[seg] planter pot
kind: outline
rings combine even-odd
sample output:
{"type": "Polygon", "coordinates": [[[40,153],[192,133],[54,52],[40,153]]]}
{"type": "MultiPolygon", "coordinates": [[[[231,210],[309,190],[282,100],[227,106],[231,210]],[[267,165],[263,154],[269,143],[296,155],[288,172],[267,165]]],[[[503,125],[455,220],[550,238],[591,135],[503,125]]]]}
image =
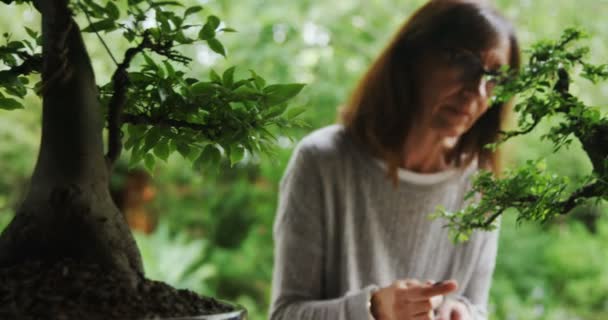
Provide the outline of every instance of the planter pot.
{"type": "Polygon", "coordinates": [[[168,318],[162,319],[163,320],[247,320],[247,314],[245,310],[240,311],[236,311],[227,313],[211,315],[200,316],[192,317],[168,318]]]}
{"type": "MultiPolygon", "coordinates": [[[[247,320],[247,312],[244,307],[223,301],[221,301],[227,304],[234,305],[237,310],[220,314],[207,315],[187,317],[169,318],[157,319],[160,320],[247,320]]],[[[152,320],[154,319],[149,319],[152,320]]]]}

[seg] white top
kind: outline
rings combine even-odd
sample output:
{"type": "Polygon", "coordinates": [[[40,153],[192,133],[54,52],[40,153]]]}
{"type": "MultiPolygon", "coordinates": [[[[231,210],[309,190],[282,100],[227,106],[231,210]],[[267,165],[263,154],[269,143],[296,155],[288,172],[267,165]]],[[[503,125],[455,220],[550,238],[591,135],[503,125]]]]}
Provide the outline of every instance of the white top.
{"type": "MultiPolygon", "coordinates": [[[[449,179],[460,172],[456,169],[451,169],[442,171],[435,173],[420,173],[401,168],[398,168],[397,172],[399,180],[410,183],[420,185],[431,185],[443,182],[449,179]]],[[[384,170],[388,170],[385,162],[379,159],[374,158],[374,162],[384,170]]]]}

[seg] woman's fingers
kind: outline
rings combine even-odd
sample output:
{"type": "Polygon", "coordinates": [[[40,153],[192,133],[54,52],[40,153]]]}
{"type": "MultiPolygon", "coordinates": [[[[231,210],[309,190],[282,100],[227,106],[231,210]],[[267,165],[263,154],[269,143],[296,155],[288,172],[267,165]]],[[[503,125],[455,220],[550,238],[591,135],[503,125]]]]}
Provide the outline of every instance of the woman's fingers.
{"type": "Polygon", "coordinates": [[[442,304],[444,300],[444,296],[442,295],[438,295],[440,296],[435,296],[430,299],[431,301],[432,309],[436,309],[442,304]]]}
{"type": "Polygon", "coordinates": [[[410,314],[415,315],[426,313],[433,310],[433,308],[432,304],[430,300],[425,300],[427,301],[420,301],[408,304],[407,309],[408,309],[410,314]]]}
{"type": "Polygon", "coordinates": [[[452,309],[450,304],[449,302],[445,304],[439,309],[437,320],[451,320],[451,313],[452,309]]]}
{"type": "Polygon", "coordinates": [[[404,289],[421,286],[422,284],[419,280],[415,279],[407,279],[403,280],[399,280],[395,282],[398,288],[403,289],[404,289]]]}
{"type": "Polygon", "coordinates": [[[393,308],[392,312],[399,320],[401,318],[422,320],[427,319],[434,319],[434,310],[441,306],[444,299],[444,295],[448,294],[456,290],[458,286],[456,281],[452,280],[445,281],[438,283],[433,283],[429,281],[422,282],[415,279],[409,279],[396,281],[393,286],[393,308]]]}
{"type": "Polygon", "coordinates": [[[464,315],[468,313],[466,309],[466,306],[459,302],[452,300],[447,300],[441,307],[439,310],[437,320],[463,320],[468,317],[464,315]]]}
{"type": "Polygon", "coordinates": [[[433,320],[435,319],[433,314],[432,312],[428,312],[426,313],[425,313],[413,316],[411,319],[414,320],[433,320]]]}
{"type": "Polygon", "coordinates": [[[443,300],[443,296],[437,296],[430,299],[419,301],[413,302],[409,301],[396,302],[401,304],[395,308],[402,310],[407,310],[406,314],[407,313],[413,315],[417,315],[422,313],[426,313],[434,310],[438,308],[441,304],[443,300]]]}
{"type": "Polygon", "coordinates": [[[403,293],[405,299],[411,301],[417,301],[426,300],[439,295],[445,295],[455,291],[458,287],[457,282],[453,280],[449,280],[443,282],[428,286],[419,286],[408,288],[408,290],[404,290],[403,293]]]}

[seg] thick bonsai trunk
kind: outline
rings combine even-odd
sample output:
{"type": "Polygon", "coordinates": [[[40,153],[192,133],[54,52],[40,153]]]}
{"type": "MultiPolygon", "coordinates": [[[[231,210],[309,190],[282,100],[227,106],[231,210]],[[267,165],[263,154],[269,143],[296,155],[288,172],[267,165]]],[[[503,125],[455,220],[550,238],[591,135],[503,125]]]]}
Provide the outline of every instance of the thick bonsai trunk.
{"type": "Polygon", "coordinates": [[[97,263],[108,269],[117,269],[129,281],[136,283],[142,273],[141,257],[124,218],[114,204],[109,194],[108,183],[109,170],[104,157],[102,133],[103,126],[97,89],[92,67],[78,28],[71,16],[66,0],[39,0],[34,3],[42,15],[43,54],[44,60],[42,93],[43,99],[42,136],[40,151],[28,193],[16,216],[0,237],[0,266],[9,266],[28,260],[42,260],[51,262],[68,258],[97,263]]]}

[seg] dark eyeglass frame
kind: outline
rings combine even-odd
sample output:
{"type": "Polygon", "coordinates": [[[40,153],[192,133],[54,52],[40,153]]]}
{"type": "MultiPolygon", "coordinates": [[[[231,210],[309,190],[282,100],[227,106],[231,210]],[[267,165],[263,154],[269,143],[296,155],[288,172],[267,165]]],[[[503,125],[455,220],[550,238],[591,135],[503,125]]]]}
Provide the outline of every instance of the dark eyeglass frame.
{"type": "Polygon", "coordinates": [[[459,74],[461,81],[468,83],[484,78],[486,82],[486,89],[492,89],[498,85],[505,85],[510,79],[509,75],[505,71],[500,69],[492,70],[486,69],[483,64],[481,57],[467,49],[457,48],[446,48],[448,47],[439,49],[439,54],[442,60],[451,68],[456,68],[459,74]]]}

